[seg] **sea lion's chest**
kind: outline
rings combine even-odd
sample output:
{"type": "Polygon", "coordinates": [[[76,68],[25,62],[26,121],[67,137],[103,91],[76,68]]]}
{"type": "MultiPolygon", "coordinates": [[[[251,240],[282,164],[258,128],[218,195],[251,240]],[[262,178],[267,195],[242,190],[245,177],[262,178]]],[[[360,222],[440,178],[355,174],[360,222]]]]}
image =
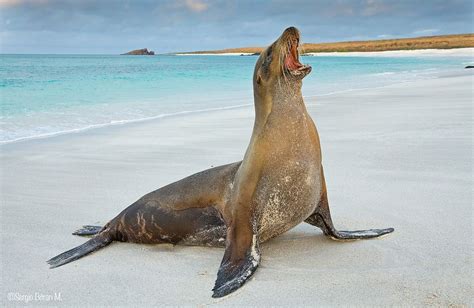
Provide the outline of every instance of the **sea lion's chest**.
{"type": "Polygon", "coordinates": [[[321,181],[320,177],[321,171],[315,164],[302,162],[297,160],[292,160],[287,162],[280,168],[272,170],[272,175],[266,175],[261,178],[256,190],[254,199],[258,230],[259,237],[260,241],[264,241],[287,231],[303,221],[312,214],[319,200],[321,189],[321,181]]]}
{"type": "Polygon", "coordinates": [[[259,238],[261,242],[285,232],[305,220],[315,209],[321,193],[321,168],[319,140],[316,145],[311,136],[314,126],[309,127],[301,123],[298,131],[291,132],[292,127],[287,127],[285,131],[271,130],[273,133],[271,137],[272,146],[265,156],[266,160],[254,196],[255,207],[259,238]]]}

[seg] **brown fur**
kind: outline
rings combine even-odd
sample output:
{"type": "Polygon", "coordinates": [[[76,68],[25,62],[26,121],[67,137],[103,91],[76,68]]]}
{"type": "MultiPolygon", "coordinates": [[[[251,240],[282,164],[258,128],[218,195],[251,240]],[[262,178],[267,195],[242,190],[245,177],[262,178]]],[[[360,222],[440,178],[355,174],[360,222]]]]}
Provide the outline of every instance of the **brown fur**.
{"type": "MultiPolygon", "coordinates": [[[[301,91],[302,79],[311,71],[311,67],[299,64],[296,50],[300,37],[298,30],[292,27],[285,30],[279,38],[261,54],[256,64],[253,78],[255,109],[255,122],[249,146],[242,161],[206,170],[161,188],[144,196],[124,210],[107,224],[92,241],[49,260],[52,267],[58,267],[108,244],[113,240],[140,243],[164,243],[217,246],[225,245],[226,249],[218,274],[213,296],[218,297],[226,295],[240,287],[255,272],[260,260],[259,243],[279,235],[304,221],[321,228],[327,236],[342,239],[352,239],[373,237],[393,231],[388,229],[351,232],[335,230],[331,221],[321,160],[320,140],[315,126],[305,107],[301,91]],[[290,70],[285,64],[285,59],[291,59],[296,68],[290,70]]],[[[82,230],[84,236],[92,234],[93,227],[82,230]]]]}

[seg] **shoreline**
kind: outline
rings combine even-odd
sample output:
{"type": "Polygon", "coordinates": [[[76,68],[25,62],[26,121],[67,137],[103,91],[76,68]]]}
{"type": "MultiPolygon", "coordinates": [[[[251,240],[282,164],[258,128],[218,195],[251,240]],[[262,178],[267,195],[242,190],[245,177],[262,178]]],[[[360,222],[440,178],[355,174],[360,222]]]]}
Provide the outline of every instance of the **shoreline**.
{"type": "MultiPolygon", "coordinates": [[[[463,47],[461,48],[437,49],[425,49],[403,50],[372,51],[356,52],[349,51],[347,52],[313,52],[303,53],[299,56],[374,56],[372,57],[381,56],[418,56],[416,55],[425,56],[467,56],[474,57],[474,47],[463,47]]],[[[179,56],[253,56],[254,53],[246,52],[239,52],[207,53],[172,53],[172,55],[179,56]]]]}
{"type": "MultiPolygon", "coordinates": [[[[232,109],[238,109],[252,107],[254,106],[253,101],[252,103],[239,105],[195,110],[190,110],[167,114],[161,114],[144,118],[128,120],[117,120],[110,123],[106,123],[91,125],[86,127],[44,134],[28,137],[22,137],[17,139],[5,141],[0,141],[0,148],[7,145],[52,138],[69,135],[85,133],[99,129],[103,129],[136,124],[163,119],[178,117],[196,114],[205,114],[209,112],[217,112],[232,109]]],[[[310,99],[359,91],[365,91],[381,89],[392,86],[400,85],[417,81],[402,81],[382,86],[378,86],[361,88],[356,88],[320,94],[310,95],[303,95],[303,98],[310,99]]],[[[430,79],[440,78],[440,76],[436,76],[430,79]]],[[[456,77],[459,75],[455,75],[452,77],[456,77]]]]}
{"type": "MultiPolygon", "coordinates": [[[[167,113],[141,118],[125,120],[117,120],[107,123],[100,123],[78,128],[55,132],[48,133],[32,136],[22,137],[12,140],[0,141],[0,148],[13,144],[58,137],[59,136],[78,134],[98,129],[105,129],[109,127],[121,126],[144,122],[152,121],[167,118],[173,118],[191,114],[198,114],[212,112],[217,112],[221,110],[236,109],[253,106],[253,102],[249,102],[248,104],[241,104],[229,106],[191,110],[186,110],[173,113],[167,113]]],[[[345,93],[359,91],[380,89],[392,86],[415,82],[418,80],[425,80],[449,77],[472,75],[472,73],[463,70],[456,71],[448,70],[446,71],[441,71],[434,75],[427,78],[420,78],[416,80],[400,81],[395,81],[392,83],[386,85],[360,88],[355,88],[325,93],[304,95],[304,86],[303,89],[303,97],[307,99],[330,96],[345,93]]]]}
{"type": "Polygon", "coordinates": [[[309,56],[353,56],[360,57],[364,56],[371,57],[400,57],[407,56],[405,57],[418,56],[451,56],[470,57],[474,57],[474,48],[470,47],[466,47],[464,48],[440,49],[428,49],[406,50],[400,50],[378,51],[356,52],[318,52],[303,54],[309,56]]]}
{"type": "MultiPolygon", "coordinates": [[[[321,138],[324,167],[334,223],[340,229],[395,227],[395,232],[389,236],[368,241],[336,242],[325,237],[320,230],[305,223],[262,245],[262,265],[252,279],[231,296],[216,300],[209,297],[224,250],[201,247],[117,243],[66,266],[50,271],[45,261],[54,255],[84,242],[84,238],[70,235],[72,231],[85,224],[104,224],[142,195],[201,170],[242,159],[252,131],[254,111],[251,107],[182,116],[91,130],[83,133],[12,144],[1,148],[2,173],[1,216],[2,269],[1,306],[21,304],[6,300],[9,292],[52,294],[60,292],[62,300],[52,304],[61,306],[168,305],[229,305],[240,306],[273,305],[291,306],[311,303],[318,306],[373,305],[435,306],[470,305],[472,291],[472,214],[472,75],[423,80],[306,100],[307,110],[315,121],[321,138]],[[454,226],[456,232],[448,232],[445,226],[454,226]],[[25,257],[25,246],[31,252],[25,257]]],[[[42,301],[29,305],[45,305],[42,301]]]]}
{"type": "Polygon", "coordinates": [[[251,104],[245,104],[241,105],[238,105],[204,109],[182,111],[173,113],[169,113],[161,114],[144,118],[133,119],[129,120],[116,120],[109,123],[96,124],[81,128],[49,133],[33,136],[23,137],[11,140],[5,141],[0,141],[0,148],[2,146],[16,143],[27,142],[31,140],[54,138],[54,137],[72,134],[77,134],[91,130],[100,129],[117,126],[126,125],[150,121],[166,118],[170,118],[177,117],[190,114],[197,114],[201,113],[214,112],[223,110],[243,108],[246,107],[251,106],[251,104]]]}

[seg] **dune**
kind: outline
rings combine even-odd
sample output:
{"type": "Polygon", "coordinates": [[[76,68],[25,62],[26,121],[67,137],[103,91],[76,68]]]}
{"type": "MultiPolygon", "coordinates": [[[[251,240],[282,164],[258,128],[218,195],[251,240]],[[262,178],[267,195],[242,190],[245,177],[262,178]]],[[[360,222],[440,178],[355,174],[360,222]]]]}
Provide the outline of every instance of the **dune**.
{"type": "MultiPolygon", "coordinates": [[[[351,41],[320,43],[303,43],[300,48],[302,53],[331,53],[362,52],[360,53],[371,52],[396,51],[431,50],[433,49],[440,50],[470,48],[474,48],[474,33],[466,33],[464,34],[457,34],[433,36],[424,36],[411,38],[385,39],[362,41],[351,41]]],[[[239,48],[231,48],[218,50],[202,51],[182,52],[179,54],[221,54],[260,53],[265,47],[241,47],[239,48]]]]}

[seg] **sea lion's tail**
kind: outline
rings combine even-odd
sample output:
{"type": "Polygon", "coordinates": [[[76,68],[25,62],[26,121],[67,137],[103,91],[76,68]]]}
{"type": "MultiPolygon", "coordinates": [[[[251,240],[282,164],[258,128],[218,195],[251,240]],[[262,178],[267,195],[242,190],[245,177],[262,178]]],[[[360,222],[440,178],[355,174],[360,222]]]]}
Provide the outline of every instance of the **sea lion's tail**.
{"type": "Polygon", "coordinates": [[[47,261],[51,268],[55,268],[76,260],[84,256],[100,249],[106,246],[111,243],[113,239],[109,231],[105,230],[92,238],[83,244],[54,257],[47,261]]]}

